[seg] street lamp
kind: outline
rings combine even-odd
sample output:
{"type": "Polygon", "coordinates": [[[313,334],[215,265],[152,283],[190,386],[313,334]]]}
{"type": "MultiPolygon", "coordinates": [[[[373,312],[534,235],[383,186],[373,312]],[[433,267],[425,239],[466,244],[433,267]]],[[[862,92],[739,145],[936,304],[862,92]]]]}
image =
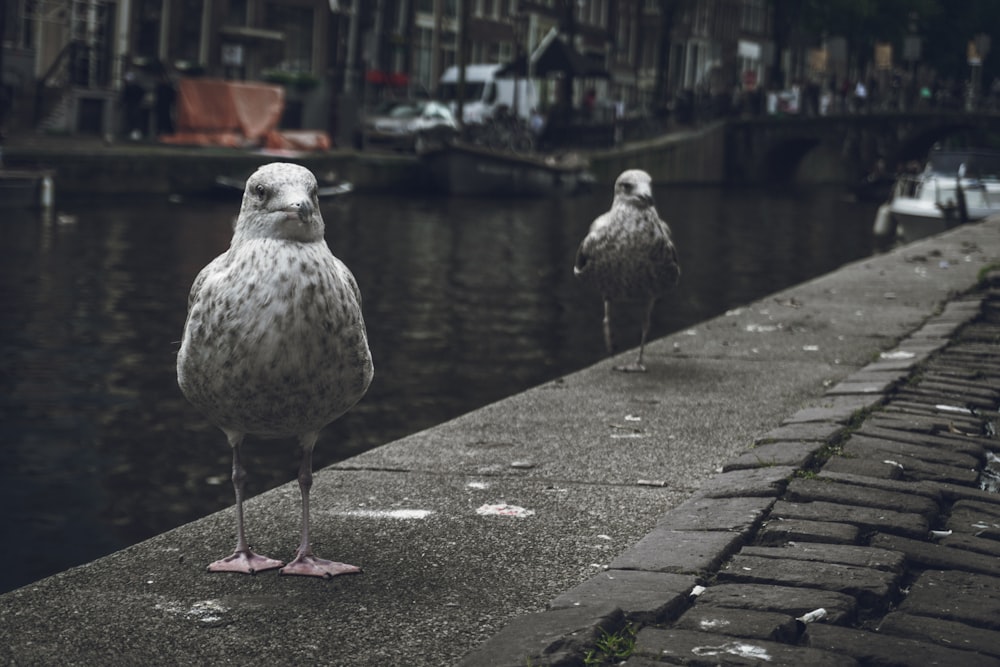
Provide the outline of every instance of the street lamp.
{"type": "Polygon", "coordinates": [[[519,7],[513,21],[514,43],[514,73],[513,110],[514,118],[523,118],[520,107],[520,75],[518,68],[523,59],[525,70],[525,76],[529,76],[530,72],[529,57],[524,47],[528,18],[519,7]]]}

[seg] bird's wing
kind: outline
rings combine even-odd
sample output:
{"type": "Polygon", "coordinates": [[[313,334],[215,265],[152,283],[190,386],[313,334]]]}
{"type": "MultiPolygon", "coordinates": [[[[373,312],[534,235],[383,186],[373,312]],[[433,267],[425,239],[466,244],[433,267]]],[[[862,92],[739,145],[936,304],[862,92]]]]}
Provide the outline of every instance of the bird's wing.
{"type": "Polygon", "coordinates": [[[673,244],[669,228],[665,222],[658,220],[662,233],[658,235],[659,242],[654,244],[651,251],[655,263],[663,267],[665,274],[672,283],[676,284],[679,280],[681,271],[676,246],[673,244]]]}
{"type": "Polygon", "coordinates": [[[358,307],[360,308],[362,304],[362,298],[360,290],[356,280],[353,274],[343,262],[337,259],[338,267],[339,271],[355,297],[358,307]]]}
{"type": "Polygon", "coordinates": [[[228,258],[229,252],[227,251],[218,256],[201,270],[196,277],[189,292],[188,307],[189,312],[197,299],[198,299],[206,280],[228,262],[228,258]]]}
{"type": "Polygon", "coordinates": [[[601,234],[601,230],[611,222],[611,211],[604,213],[594,220],[589,229],[588,233],[582,241],[578,249],[574,266],[574,272],[578,273],[582,271],[591,257],[595,246],[598,242],[601,234]]]}

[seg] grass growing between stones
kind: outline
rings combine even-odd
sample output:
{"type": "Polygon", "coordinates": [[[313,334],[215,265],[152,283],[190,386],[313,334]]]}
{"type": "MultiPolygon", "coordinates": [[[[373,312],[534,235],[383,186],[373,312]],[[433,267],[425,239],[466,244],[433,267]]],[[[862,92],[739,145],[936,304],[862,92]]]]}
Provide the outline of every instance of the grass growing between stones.
{"type": "Polygon", "coordinates": [[[628,623],[620,630],[614,633],[609,633],[601,629],[601,637],[597,640],[593,649],[588,650],[584,657],[584,666],[589,667],[601,667],[615,664],[630,657],[635,648],[635,638],[637,630],[633,624],[628,623]]]}

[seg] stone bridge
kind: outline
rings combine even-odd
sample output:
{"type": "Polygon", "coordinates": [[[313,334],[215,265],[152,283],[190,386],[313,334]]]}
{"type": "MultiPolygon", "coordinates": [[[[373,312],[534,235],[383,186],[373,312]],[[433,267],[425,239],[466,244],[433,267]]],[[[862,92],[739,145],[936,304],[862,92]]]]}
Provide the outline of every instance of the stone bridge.
{"type": "Polygon", "coordinates": [[[961,137],[971,146],[985,145],[987,135],[1000,129],[1000,113],[939,112],[909,113],[887,112],[813,117],[784,116],[730,121],[725,125],[725,177],[728,182],[754,184],[795,180],[809,182],[851,182],[871,170],[880,156],[891,173],[901,161],[924,158],[934,143],[949,137],[961,137]]]}

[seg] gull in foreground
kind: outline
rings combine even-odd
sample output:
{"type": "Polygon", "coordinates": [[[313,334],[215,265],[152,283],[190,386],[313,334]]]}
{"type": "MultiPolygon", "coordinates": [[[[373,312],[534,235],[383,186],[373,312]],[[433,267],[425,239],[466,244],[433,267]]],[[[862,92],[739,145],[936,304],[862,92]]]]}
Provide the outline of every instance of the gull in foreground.
{"type": "Polygon", "coordinates": [[[361,571],[355,566],[314,557],[310,546],[309,495],[312,483],[312,453],[320,430],[352,408],[365,394],[374,373],[362,314],[360,292],[351,271],[330,252],[324,237],[325,228],[318,204],[316,179],[308,169],[289,163],[271,163],[260,168],[248,179],[230,248],[207,265],[195,279],[189,297],[187,318],[177,362],[178,383],[187,399],[225,433],[233,453],[232,477],[236,495],[237,543],[233,555],[209,564],[210,571],[251,573],[281,567],[281,573],[327,577],[361,571]],[[267,438],[297,437],[302,456],[298,478],[301,494],[301,541],[293,560],[287,564],[250,550],[245,534],[243,509],[245,473],[240,449],[247,434],[267,438]]]}
{"type": "Polygon", "coordinates": [[[580,280],[600,293],[604,303],[604,339],[609,354],[614,351],[611,323],[612,301],[641,299],[645,301],[646,308],[637,360],[632,364],[615,368],[622,371],[645,371],[643,355],[653,310],[656,300],[679,282],[680,272],[677,254],[668,225],[660,219],[655,207],[649,174],[641,170],[626,170],[615,181],[612,208],[595,219],[578,249],[573,272],[580,280]]]}

